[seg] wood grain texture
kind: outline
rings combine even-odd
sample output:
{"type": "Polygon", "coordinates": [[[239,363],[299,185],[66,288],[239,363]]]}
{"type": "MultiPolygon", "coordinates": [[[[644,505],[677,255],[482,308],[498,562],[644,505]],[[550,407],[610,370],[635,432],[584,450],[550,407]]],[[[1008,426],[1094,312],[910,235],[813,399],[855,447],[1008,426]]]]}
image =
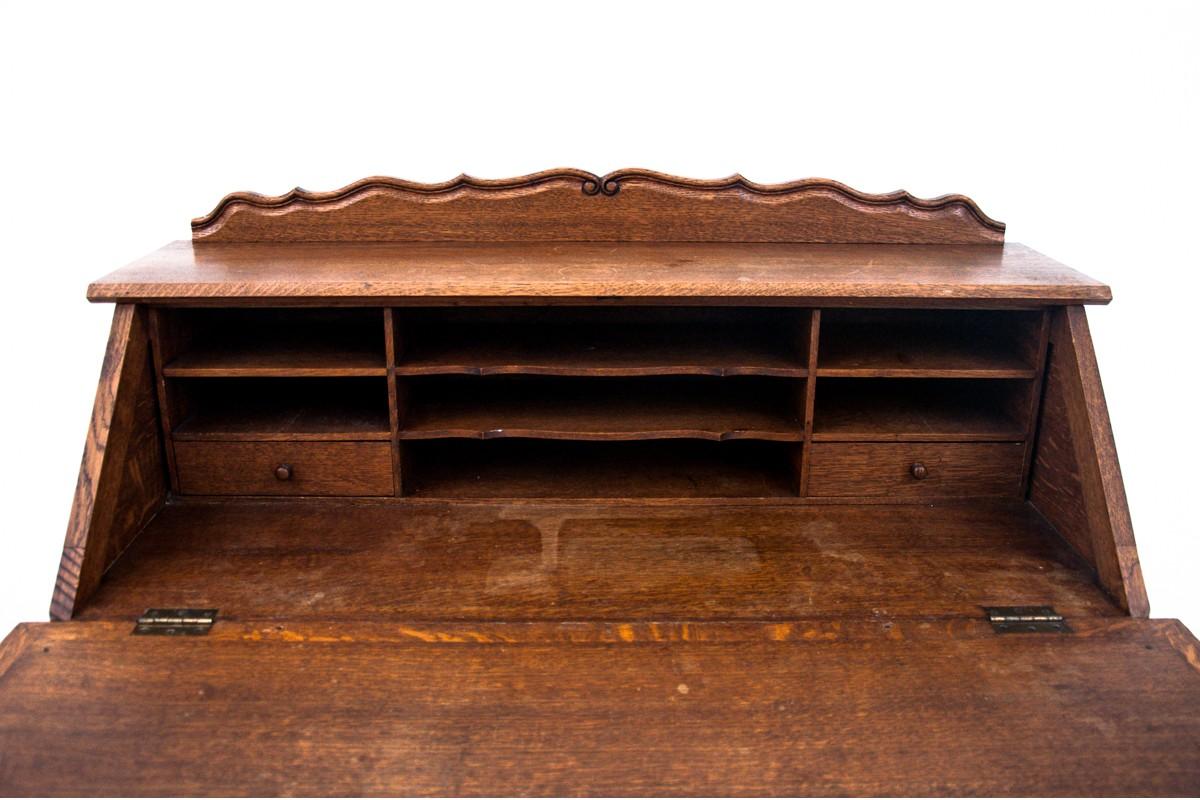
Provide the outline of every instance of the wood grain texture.
{"type": "Polygon", "coordinates": [[[171,434],[176,424],[188,416],[187,399],[182,393],[172,391],[166,379],[164,367],[167,362],[175,358],[183,347],[187,347],[186,332],[181,330],[170,313],[160,308],[149,307],[146,311],[148,321],[154,380],[158,402],[158,417],[163,442],[171,492],[178,493],[178,477],[171,434]]]}
{"type": "Polygon", "coordinates": [[[173,331],[177,340],[169,358],[164,359],[161,374],[169,378],[192,377],[305,377],[386,376],[386,362],[382,334],[382,312],[378,309],[172,309],[160,311],[156,316],[165,328],[173,331]]]}
{"type": "Polygon", "coordinates": [[[244,343],[241,347],[227,347],[219,350],[195,351],[182,355],[165,365],[163,373],[168,378],[194,377],[321,377],[386,376],[386,368],[383,356],[367,348],[357,348],[333,342],[256,341],[244,343]]]}
{"type": "Polygon", "coordinates": [[[548,500],[568,498],[659,498],[679,501],[685,498],[790,498],[796,495],[792,457],[800,445],[744,440],[717,442],[680,439],[634,442],[575,442],[510,438],[481,441],[464,439],[405,442],[407,476],[405,495],[423,498],[540,498],[548,500]]]}
{"type": "Polygon", "coordinates": [[[547,633],[583,641],[538,641],[533,626],[301,625],[263,621],[219,622],[203,640],[129,636],[128,622],[22,626],[0,684],[0,789],[4,794],[577,796],[1042,795],[1195,795],[1200,789],[1200,686],[1194,639],[1177,621],[1079,620],[1075,635],[995,635],[983,620],[763,624],[612,625],[553,626],[547,633]]]}
{"type": "Polygon", "coordinates": [[[543,304],[591,302],[721,304],[887,303],[937,305],[1033,305],[1110,302],[1110,288],[1022,245],[984,246],[972,245],[649,243],[238,243],[218,244],[175,242],[91,284],[89,300],[237,304],[361,304],[532,303],[543,304]]]}
{"type": "Polygon", "coordinates": [[[88,619],[133,619],[148,606],[220,608],[223,617],[286,620],[591,620],[627,621],[836,618],[977,617],[987,605],[1051,605],[1072,618],[1118,615],[1119,611],[1093,581],[1092,573],[1059,541],[1045,521],[1023,502],[800,506],[726,503],[688,507],[646,503],[564,502],[426,502],[414,500],[230,500],[183,500],[168,506],[111,571],[83,614],[88,619]]]}
{"type": "Polygon", "coordinates": [[[309,192],[298,188],[276,198],[242,192],[227,195],[209,215],[192,221],[193,239],[216,242],[409,241],[606,241],[871,242],[949,244],[997,244],[1003,241],[1004,225],[987,217],[972,200],[959,194],[924,200],[902,191],[872,196],[831,180],[812,179],[772,185],[756,184],[738,175],[716,180],[687,179],[646,170],[621,170],[602,177],[578,170],[563,168],[510,179],[484,180],[463,175],[444,183],[424,184],[390,178],[368,178],[332,192],[309,192]]]}
{"type": "Polygon", "coordinates": [[[1100,583],[1120,605],[1135,617],[1148,617],[1149,609],[1107,407],[1084,309],[1075,305],[1056,311],[1051,329],[1051,354],[1039,438],[1032,472],[1030,500],[1054,524],[1059,533],[1095,565],[1100,583]]]}
{"type": "Polygon", "coordinates": [[[397,496],[403,494],[404,468],[403,470],[404,454],[399,436],[401,414],[400,403],[402,397],[397,380],[396,369],[397,357],[400,350],[401,326],[397,324],[394,310],[387,308],[383,310],[384,328],[385,357],[387,366],[387,385],[390,444],[393,472],[393,494],[397,496]]]}
{"type": "Polygon", "coordinates": [[[1037,372],[1036,351],[1036,322],[1041,316],[1035,312],[838,310],[825,314],[823,346],[816,373],[822,377],[1033,378],[1037,372]]]}
{"type": "Polygon", "coordinates": [[[145,311],[130,305],[116,306],[93,409],[50,610],[51,619],[70,619],[96,588],[106,570],[162,507],[168,491],[165,457],[157,412],[157,399],[145,311]]]}
{"type": "Polygon", "coordinates": [[[387,440],[391,437],[386,379],[348,377],[309,379],[248,379],[187,380],[175,382],[174,392],[188,394],[192,414],[175,426],[173,441],[197,440],[214,441],[336,441],[387,440]]]}
{"type": "Polygon", "coordinates": [[[484,323],[422,326],[409,331],[411,346],[396,371],[402,375],[538,375],[603,377],[673,375],[805,377],[807,353],[798,352],[785,327],[707,324],[702,318],[678,322],[635,321],[611,325],[588,324],[586,319],[561,318],[553,322],[494,324],[484,323]]]}
{"type": "Polygon", "coordinates": [[[805,337],[807,369],[809,377],[805,383],[803,415],[804,425],[804,435],[798,466],[798,473],[797,491],[800,496],[807,496],[814,426],[816,381],[823,313],[821,309],[811,309],[807,333],[805,337]]]}
{"type": "Polygon", "coordinates": [[[818,379],[815,403],[813,441],[851,441],[870,442],[893,441],[1021,441],[1026,435],[1025,421],[1017,418],[1010,409],[1013,399],[1022,392],[1026,382],[958,379],[931,379],[927,380],[889,379],[863,380],[855,378],[818,379]]]}
{"type": "Polygon", "coordinates": [[[861,497],[866,496],[906,497],[995,496],[1016,497],[1020,487],[1024,448],[1023,443],[948,444],[928,443],[856,443],[834,444],[818,442],[812,445],[808,494],[815,496],[861,497]],[[923,470],[921,479],[914,476],[913,467],[919,463],[923,470]]]}
{"type": "Polygon", "coordinates": [[[716,441],[747,439],[802,441],[803,423],[793,401],[793,390],[803,391],[803,382],[748,378],[716,381],[704,378],[618,379],[495,378],[442,378],[413,388],[400,434],[401,439],[465,438],[494,439],[515,437],[552,439],[621,440],[692,438],[716,441]]]}
{"type": "Polygon", "coordinates": [[[394,490],[391,448],[388,442],[320,442],[298,441],[261,442],[206,442],[176,441],[176,447],[181,493],[186,494],[218,495],[365,496],[391,496],[394,490]],[[276,477],[275,469],[287,465],[292,475],[283,481],[276,477]]]}

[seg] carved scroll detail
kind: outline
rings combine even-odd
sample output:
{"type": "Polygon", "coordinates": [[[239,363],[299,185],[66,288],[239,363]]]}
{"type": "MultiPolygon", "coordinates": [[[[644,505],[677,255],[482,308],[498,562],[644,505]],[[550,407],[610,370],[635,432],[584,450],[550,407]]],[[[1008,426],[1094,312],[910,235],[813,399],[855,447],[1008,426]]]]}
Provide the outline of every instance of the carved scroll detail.
{"type": "Polygon", "coordinates": [[[600,192],[611,197],[619,192],[621,181],[638,179],[686,189],[729,190],[741,189],[759,195],[784,195],[816,190],[839,192],[848,199],[870,205],[906,205],[927,210],[939,210],[952,205],[961,205],[987,227],[1002,233],[1007,225],[987,216],[970,197],[959,194],[949,194],[930,199],[918,198],[903,189],[884,194],[873,194],[862,192],[837,181],[820,178],[812,178],[777,184],[761,184],[750,181],[739,173],[720,179],[689,179],[645,169],[624,169],[609,173],[600,179],[600,192]]]}
{"type": "Polygon", "coordinates": [[[440,183],[422,183],[386,177],[365,178],[333,192],[312,192],[298,188],[276,197],[241,191],[227,196],[207,215],[191,222],[196,241],[698,241],[954,243],[1002,243],[1005,225],[985,215],[971,199],[958,193],[925,200],[903,191],[870,195],[829,179],[808,179],[778,184],[757,184],[740,175],[711,180],[683,178],[643,169],[623,169],[602,176],[576,169],[555,169],[509,179],[480,179],[465,175],[440,183]]]}
{"type": "Polygon", "coordinates": [[[484,179],[462,174],[450,180],[438,183],[424,183],[395,178],[378,176],[361,179],[337,190],[316,192],[297,187],[282,195],[270,196],[244,191],[227,194],[209,214],[192,220],[193,230],[202,229],[212,226],[231,205],[240,204],[262,209],[277,209],[298,203],[317,204],[338,203],[372,189],[390,189],[422,195],[448,194],[463,188],[496,191],[529,187],[559,179],[578,179],[584,195],[597,195],[600,191],[600,177],[585,171],[565,168],[545,171],[508,179],[484,179]]]}

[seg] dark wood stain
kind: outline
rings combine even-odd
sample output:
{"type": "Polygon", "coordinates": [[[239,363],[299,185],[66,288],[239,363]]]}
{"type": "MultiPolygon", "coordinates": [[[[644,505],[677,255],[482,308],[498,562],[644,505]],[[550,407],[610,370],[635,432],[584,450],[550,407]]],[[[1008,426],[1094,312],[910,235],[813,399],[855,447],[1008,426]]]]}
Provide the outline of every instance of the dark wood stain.
{"type": "Polygon", "coordinates": [[[1147,620],[1148,605],[1084,303],[1108,303],[1109,287],[1015,243],[966,196],[869,195],[825,179],[764,186],[741,178],[694,180],[640,170],[555,170],[503,181],[461,177],[438,185],[373,177],[333,192],[233,193],[193,224],[193,234],[91,285],[89,299],[117,302],[50,613],[57,623],[20,625],[0,646],[0,795],[1197,795],[1200,786],[1200,645],[1178,621],[1147,620]],[[204,637],[131,637],[134,618],[150,608],[219,608],[219,622],[204,637]],[[1043,605],[1065,615],[1070,633],[997,635],[984,619],[984,607],[1043,605]]]}

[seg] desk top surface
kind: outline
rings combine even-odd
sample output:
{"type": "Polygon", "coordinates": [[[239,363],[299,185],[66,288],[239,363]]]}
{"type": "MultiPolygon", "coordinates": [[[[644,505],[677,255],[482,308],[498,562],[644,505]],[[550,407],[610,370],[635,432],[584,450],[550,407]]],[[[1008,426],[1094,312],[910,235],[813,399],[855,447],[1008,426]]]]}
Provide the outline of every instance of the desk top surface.
{"type": "Polygon", "coordinates": [[[219,243],[178,241],[92,283],[87,293],[91,301],[126,302],[266,304],[308,303],[353,304],[574,302],[607,301],[742,304],[821,304],[1040,305],[1109,302],[1109,287],[1020,244],[842,244],[691,242],[289,242],[219,243]]]}

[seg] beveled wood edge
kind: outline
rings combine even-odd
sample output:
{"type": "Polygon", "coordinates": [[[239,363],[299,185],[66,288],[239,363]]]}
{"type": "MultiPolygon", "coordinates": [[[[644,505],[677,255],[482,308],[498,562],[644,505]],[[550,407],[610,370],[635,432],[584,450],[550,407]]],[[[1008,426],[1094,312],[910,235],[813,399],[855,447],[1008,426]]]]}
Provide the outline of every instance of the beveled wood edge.
{"type": "Polygon", "coordinates": [[[625,181],[642,181],[686,191],[708,192],[717,191],[742,192],[760,196],[778,196],[815,191],[834,192],[855,203],[870,207],[903,206],[922,211],[938,211],[953,206],[963,207],[981,227],[1003,237],[1006,225],[987,216],[971,198],[960,194],[948,194],[933,198],[919,198],[904,190],[880,194],[865,193],[831,179],[811,178],[776,184],[762,184],[751,181],[739,174],[717,179],[692,179],[640,168],[619,169],[603,176],[573,168],[555,168],[512,178],[484,179],[462,174],[450,180],[438,183],[424,183],[383,176],[367,177],[333,191],[310,191],[297,187],[281,195],[272,196],[246,191],[233,192],[225,196],[208,214],[192,220],[193,238],[199,240],[216,233],[228,208],[240,205],[262,210],[277,210],[300,204],[313,206],[338,204],[366,191],[388,190],[401,194],[426,195],[446,195],[465,189],[489,192],[500,192],[537,186],[554,182],[577,181],[583,196],[616,196],[625,181]]]}
{"type": "MultiPolygon", "coordinates": [[[[981,606],[977,617],[947,616],[913,617],[831,617],[724,620],[586,620],[402,621],[286,620],[271,618],[223,619],[219,617],[204,641],[214,645],[247,643],[286,646],[406,645],[411,646],[500,646],[590,645],[602,647],[677,644],[763,643],[794,646],[834,646],[850,643],[889,641],[921,642],[987,640],[997,637],[981,606]]],[[[20,624],[0,646],[0,669],[6,656],[10,661],[31,645],[128,639],[134,618],[20,624]]],[[[1150,630],[1163,636],[1191,667],[1200,671],[1199,642],[1179,620],[1100,616],[1069,618],[1069,639],[1116,638],[1150,630]]],[[[1010,634],[1004,636],[1050,637],[1055,634],[1010,634]]]]}
{"type": "Polygon", "coordinates": [[[111,283],[100,280],[89,285],[86,298],[91,302],[112,302],[185,306],[415,306],[594,305],[711,306],[932,308],[949,309],[995,308],[1028,309],[1076,304],[1105,305],[1112,301],[1111,288],[1102,284],[1058,288],[1048,292],[1045,286],[1020,285],[968,287],[958,283],[897,287],[833,283],[823,283],[801,289],[759,284],[753,294],[744,284],[693,284],[693,294],[665,294],[648,292],[644,283],[598,286],[579,284],[571,292],[511,295],[495,294],[465,295],[458,293],[434,294],[383,281],[374,282],[365,292],[362,282],[324,284],[300,281],[290,286],[246,284],[176,284],[159,282],[111,283]]]}
{"type": "Polygon", "coordinates": [[[11,666],[25,651],[33,637],[38,635],[43,627],[51,627],[43,623],[40,628],[36,623],[21,622],[17,624],[0,642],[0,676],[4,675],[11,666]]]}

